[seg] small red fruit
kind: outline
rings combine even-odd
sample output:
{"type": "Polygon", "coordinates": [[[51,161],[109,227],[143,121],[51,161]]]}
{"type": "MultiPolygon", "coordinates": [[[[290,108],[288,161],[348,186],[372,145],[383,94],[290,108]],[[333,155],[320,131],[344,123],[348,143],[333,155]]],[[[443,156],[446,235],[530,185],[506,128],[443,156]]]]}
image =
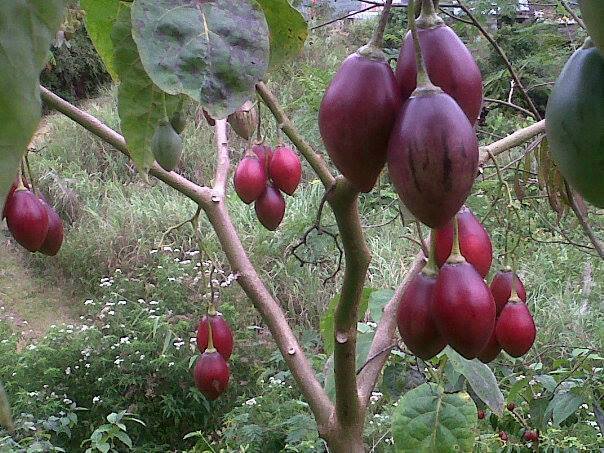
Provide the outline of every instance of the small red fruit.
{"type": "Polygon", "coordinates": [[[505,351],[513,357],[519,357],[527,353],[533,345],[536,335],[536,328],[531,314],[526,304],[516,297],[510,299],[503,309],[497,321],[496,330],[497,340],[505,351]]]}
{"type": "Polygon", "coordinates": [[[270,163],[269,174],[275,186],[282,191],[291,196],[295,191],[300,182],[302,173],[302,169],[300,160],[296,153],[291,148],[284,146],[278,146],[274,151],[272,155],[272,159],[270,163]]]}
{"type": "Polygon", "coordinates": [[[432,274],[425,269],[414,277],[403,293],[397,314],[397,323],[399,332],[405,344],[413,354],[425,360],[431,359],[444,349],[446,342],[438,331],[432,313],[432,301],[436,279],[436,273],[432,274]]]}
{"type": "Polygon", "coordinates": [[[3,220],[6,216],[6,210],[11,199],[17,187],[18,186],[14,183],[13,183],[10,188],[5,201],[2,212],[2,218],[3,220]]]}
{"type": "Polygon", "coordinates": [[[491,283],[490,288],[497,307],[497,314],[499,315],[511,296],[511,291],[512,279],[513,279],[516,291],[519,298],[524,302],[526,302],[527,297],[525,288],[522,282],[516,274],[511,269],[507,268],[498,272],[494,277],[491,283]]]}
{"type": "Polygon", "coordinates": [[[532,430],[528,430],[524,432],[523,437],[525,441],[530,442],[535,442],[539,440],[539,436],[538,432],[532,430]]]}
{"type": "Polygon", "coordinates": [[[285,211],[285,201],[280,191],[271,185],[267,185],[263,193],[255,202],[255,209],[258,219],[264,227],[273,232],[279,225],[283,219],[285,211]]]}
{"type": "Polygon", "coordinates": [[[500,353],[502,349],[498,342],[496,338],[496,332],[493,328],[493,332],[487,344],[484,348],[478,355],[478,359],[482,362],[486,364],[491,362],[497,358],[500,353]]]}
{"type": "Polygon", "coordinates": [[[197,346],[200,352],[204,352],[208,348],[209,334],[208,324],[211,324],[212,336],[214,347],[224,358],[226,360],[228,360],[232,354],[234,341],[233,338],[232,331],[228,323],[220,313],[216,312],[216,314],[212,314],[204,315],[199,324],[197,331],[197,346]]]}
{"type": "Polygon", "coordinates": [[[502,431],[499,433],[499,437],[503,442],[507,442],[509,438],[508,433],[504,431],[502,431]]]}
{"type": "Polygon", "coordinates": [[[271,147],[263,144],[256,144],[252,147],[252,151],[258,158],[263,165],[267,174],[269,173],[269,169],[273,154],[271,147]]]}
{"type": "Polygon", "coordinates": [[[194,371],[194,377],[197,388],[210,400],[215,400],[228,388],[228,384],[230,377],[230,373],[228,365],[222,355],[213,348],[206,350],[197,360],[194,371]]]}
{"type": "MultiPolygon", "coordinates": [[[[490,269],[492,261],[492,246],[489,234],[470,209],[464,206],[458,213],[457,217],[459,224],[459,234],[460,252],[469,263],[473,265],[483,278],[487,275],[490,269]]],[[[449,221],[445,227],[436,230],[436,257],[438,265],[441,267],[450,255],[453,242],[453,222],[449,221]]]]}
{"type": "Polygon", "coordinates": [[[516,407],[515,403],[511,402],[506,405],[508,406],[506,406],[509,411],[514,411],[514,410],[516,407]]]}
{"type": "Polygon", "coordinates": [[[63,242],[64,236],[64,229],[62,220],[57,213],[48,203],[43,200],[40,201],[45,207],[48,217],[48,231],[45,239],[39,250],[42,253],[49,256],[55,256],[59,251],[63,242]]]}
{"type": "Polygon", "coordinates": [[[481,420],[485,418],[485,411],[483,410],[478,410],[478,414],[477,415],[479,420],[481,420]]]}
{"type": "Polygon", "coordinates": [[[238,164],[234,174],[234,187],[237,194],[244,203],[249,204],[258,199],[264,191],[266,186],[267,176],[265,169],[260,160],[255,156],[245,156],[238,164]]]}
{"type": "Polygon", "coordinates": [[[17,242],[28,250],[34,252],[40,249],[48,233],[49,219],[45,207],[35,194],[24,188],[16,190],[11,198],[11,202],[7,205],[6,216],[8,226],[11,233],[17,242]]]}

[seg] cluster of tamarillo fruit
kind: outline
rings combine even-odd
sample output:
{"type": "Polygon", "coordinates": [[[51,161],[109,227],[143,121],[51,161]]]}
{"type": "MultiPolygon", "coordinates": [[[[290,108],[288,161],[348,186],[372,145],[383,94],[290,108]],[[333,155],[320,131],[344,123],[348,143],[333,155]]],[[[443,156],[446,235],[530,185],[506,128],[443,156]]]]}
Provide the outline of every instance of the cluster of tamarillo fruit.
{"type": "Polygon", "coordinates": [[[10,189],[2,213],[2,219],[6,218],[8,228],[16,242],[31,252],[39,252],[49,256],[55,256],[59,251],[63,242],[64,234],[64,228],[62,220],[55,210],[42,195],[38,196],[27,182],[19,176],[10,189]]]}
{"type": "Polygon", "coordinates": [[[397,325],[402,338],[409,350],[418,357],[427,360],[437,355],[448,344],[467,359],[478,358],[485,363],[492,362],[503,350],[514,357],[519,357],[527,353],[533,344],[536,336],[536,328],[531,314],[526,304],[526,291],[520,278],[509,267],[495,274],[489,289],[484,280],[490,269],[492,261],[492,245],[487,231],[468,208],[463,207],[453,220],[442,228],[433,230],[430,239],[431,248],[428,261],[423,268],[408,284],[402,294],[397,315],[397,325]]]}
{"type": "Polygon", "coordinates": [[[198,349],[203,354],[197,359],[194,371],[194,379],[197,387],[208,400],[214,400],[227,390],[230,377],[230,370],[227,362],[232,353],[234,344],[232,331],[227,321],[216,309],[211,303],[210,308],[199,323],[196,336],[198,349]]]}
{"type": "Polygon", "coordinates": [[[486,362],[494,359],[502,349],[517,357],[527,352],[535,338],[534,322],[525,303],[526,295],[517,276],[510,271],[496,275],[490,290],[484,280],[492,262],[492,248],[488,234],[470,211],[462,207],[470,193],[478,168],[479,147],[474,127],[482,108],[483,86],[480,71],[472,55],[452,29],[436,13],[433,0],[421,0],[421,13],[415,20],[415,1],[410,1],[408,17],[410,28],[401,47],[395,74],[381,49],[385,22],[381,21],[370,42],[345,59],[324,94],[319,113],[320,133],[333,163],[360,192],[370,192],[387,162],[388,172],[401,201],[418,220],[432,228],[430,258],[422,271],[409,284],[403,294],[398,315],[399,330],[409,349],[424,360],[433,357],[448,344],[468,359],[479,357],[486,362]]]}

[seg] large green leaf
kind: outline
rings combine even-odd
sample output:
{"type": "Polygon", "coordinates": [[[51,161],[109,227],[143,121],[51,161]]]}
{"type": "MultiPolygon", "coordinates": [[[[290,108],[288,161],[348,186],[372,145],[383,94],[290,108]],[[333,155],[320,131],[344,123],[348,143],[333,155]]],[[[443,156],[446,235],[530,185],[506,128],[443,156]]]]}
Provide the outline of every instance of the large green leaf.
{"type": "Polygon", "coordinates": [[[276,66],[294,57],[300,53],[303,48],[308,35],[308,29],[306,21],[300,12],[291,6],[288,0],[256,0],[260,5],[264,11],[270,33],[270,67],[276,66]]]}
{"type": "Polygon", "coordinates": [[[118,80],[118,74],[114,62],[114,50],[111,35],[112,28],[119,14],[120,9],[124,5],[118,0],[80,0],[80,6],[86,11],[86,20],[85,18],[87,32],[106,67],[114,80],[118,80]]]}
{"type": "Polygon", "coordinates": [[[504,397],[498,385],[497,380],[489,367],[477,359],[471,360],[467,360],[451,348],[447,346],[446,353],[449,360],[457,372],[464,376],[476,394],[483,402],[489,406],[494,413],[501,415],[503,411],[504,401],[504,397]]]}
{"type": "Polygon", "coordinates": [[[111,36],[115,52],[114,61],[120,82],[118,93],[118,109],[121,125],[121,130],[127,143],[130,155],[138,169],[145,177],[154,160],[153,154],[150,148],[150,143],[158,121],[164,117],[164,105],[169,116],[177,107],[178,97],[167,95],[156,86],[147,75],[140,60],[136,44],[132,38],[131,29],[131,12],[129,6],[123,5],[112,31],[111,36]]]}
{"type": "Polygon", "coordinates": [[[448,452],[472,452],[475,440],[474,430],[477,422],[477,408],[468,394],[464,392],[448,394],[440,387],[432,383],[425,383],[403,395],[399,401],[394,413],[392,430],[394,435],[395,451],[400,453],[407,452],[443,453],[448,452]]]}
{"type": "MultiPolygon", "coordinates": [[[[335,309],[339,301],[339,295],[336,295],[330,302],[324,315],[320,322],[321,334],[323,338],[324,349],[327,354],[333,353],[334,347],[334,319],[335,309]]],[[[359,307],[359,312],[358,321],[362,320],[367,310],[370,297],[373,291],[371,288],[364,288],[363,291],[359,307]]]]}
{"type": "Polygon", "coordinates": [[[142,62],[151,79],[164,91],[171,94],[185,94],[198,101],[214,118],[223,118],[233,112],[254,95],[255,84],[261,80],[268,67],[269,51],[268,26],[262,10],[254,0],[223,0],[216,2],[193,0],[135,0],[132,11],[133,37],[138,47],[142,62]]]}
{"type": "Polygon", "coordinates": [[[556,394],[550,402],[546,411],[547,416],[551,413],[553,423],[558,426],[569,417],[576,412],[576,411],[584,402],[582,397],[569,391],[569,392],[560,393],[556,394]]]}
{"type": "Polygon", "coordinates": [[[39,75],[46,62],[50,45],[61,23],[65,7],[65,0],[1,0],[0,5],[0,78],[0,209],[3,204],[16,174],[22,156],[38,125],[41,114],[41,104],[39,90],[39,75]]]}
{"type": "Polygon", "coordinates": [[[379,323],[381,319],[384,308],[394,295],[394,291],[391,289],[380,289],[372,292],[369,301],[369,309],[372,319],[375,323],[379,323]]]}

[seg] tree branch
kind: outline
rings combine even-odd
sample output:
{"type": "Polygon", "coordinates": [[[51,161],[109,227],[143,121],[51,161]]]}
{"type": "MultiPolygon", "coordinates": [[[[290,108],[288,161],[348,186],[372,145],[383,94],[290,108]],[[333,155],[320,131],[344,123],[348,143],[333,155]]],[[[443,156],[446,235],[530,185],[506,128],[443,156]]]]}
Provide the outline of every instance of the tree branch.
{"type": "Polygon", "coordinates": [[[577,218],[586,235],[590,241],[593,245],[600,258],[604,259],[604,244],[596,235],[587,218],[581,210],[578,205],[573,192],[569,185],[565,181],[565,188],[571,207],[577,218]]]}
{"type": "MultiPolygon", "coordinates": [[[[314,371],[299,344],[289,324],[281,307],[268,291],[255,270],[246,253],[228,213],[223,197],[217,201],[215,190],[207,187],[201,187],[174,172],[166,172],[156,164],[151,168],[150,173],[200,205],[206,213],[217,235],[222,248],[226,255],[233,272],[239,275],[237,281],[264,319],[290,370],[316,418],[319,430],[322,435],[329,429],[330,418],[333,412],[333,405],[316,377],[314,371]]],[[[91,115],[79,109],[41,86],[41,97],[48,106],[64,114],[129,157],[126,143],[123,137],[91,115]]],[[[219,153],[215,189],[217,184],[225,185],[228,172],[228,146],[226,142],[226,123],[218,121],[216,125],[219,153]]]]}
{"type": "Polygon", "coordinates": [[[488,145],[481,147],[480,152],[479,163],[483,164],[490,159],[489,153],[496,156],[522,144],[534,137],[545,132],[545,119],[523,129],[518,130],[504,138],[488,145]]]}
{"type": "Polygon", "coordinates": [[[223,201],[226,193],[227,180],[230,166],[229,152],[227,134],[227,122],[225,118],[220,120],[216,120],[215,127],[215,139],[217,151],[217,162],[215,172],[214,183],[212,192],[212,201],[217,202],[223,201]]]}
{"type": "Polygon", "coordinates": [[[335,184],[335,179],[331,173],[329,168],[325,161],[302,136],[287,115],[276,97],[264,82],[261,82],[256,85],[256,90],[276,119],[279,124],[279,126],[309,163],[322,182],[327,191],[335,184]]]}
{"type": "Polygon", "coordinates": [[[528,94],[520,78],[516,72],[504,51],[490,34],[475,17],[467,6],[461,0],[457,0],[458,5],[465,13],[475,26],[491,44],[500,56],[508,70],[514,81],[520,90],[531,111],[533,112],[532,116],[537,120],[541,120],[541,116],[533,101],[528,94]]]}
{"type": "Polygon", "coordinates": [[[534,117],[533,113],[526,109],[513,103],[497,99],[489,98],[484,98],[484,101],[487,102],[491,103],[498,104],[512,108],[521,112],[530,117],[534,117]]]}

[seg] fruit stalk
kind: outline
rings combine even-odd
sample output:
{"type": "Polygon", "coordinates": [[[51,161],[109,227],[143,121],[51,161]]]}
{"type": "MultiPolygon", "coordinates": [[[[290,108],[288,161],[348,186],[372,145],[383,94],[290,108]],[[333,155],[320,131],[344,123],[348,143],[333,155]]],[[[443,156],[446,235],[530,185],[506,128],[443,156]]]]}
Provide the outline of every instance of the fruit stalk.
{"type": "Polygon", "coordinates": [[[430,247],[428,259],[427,263],[422,271],[425,275],[430,276],[436,276],[438,273],[438,267],[436,259],[436,231],[432,228],[430,236],[430,247]]]}
{"type": "Polygon", "coordinates": [[[453,243],[450,255],[446,263],[452,264],[466,262],[465,258],[461,255],[459,243],[459,224],[458,219],[456,214],[453,219],[453,226],[454,230],[453,239],[453,243]]]}
{"type": "Polygon", "coordinates": [[[382,50],[383,44],[383,37],[389,18],[390,11],[393,0],[386,0],[383,9],[379,22],[376,28],[373,33],[372,37],[368,45],[382,50]]]}
{"type": "Polygon", "coordinates": [[[417,27],[415,15],[415,4],[416,0],[409,0],[408,15],[409,26],[412,36],[414,45],[417,69],[417,81],[416,85],[418,89],[423,88],[435,88],[428,75],[426,65],[421,51],[421,47],[417,30],[417,27]]]}

